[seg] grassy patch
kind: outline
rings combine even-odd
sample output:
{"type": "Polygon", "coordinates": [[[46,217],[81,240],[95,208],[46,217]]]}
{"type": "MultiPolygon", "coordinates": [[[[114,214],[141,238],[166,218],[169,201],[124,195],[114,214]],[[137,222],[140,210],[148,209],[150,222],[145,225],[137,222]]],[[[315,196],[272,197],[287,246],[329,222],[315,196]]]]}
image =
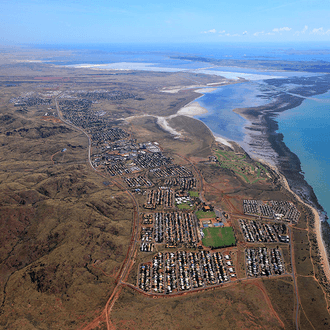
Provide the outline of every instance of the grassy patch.
{"type": "Polygon", "coordinates": [[[191,204],[185,203],[181,203],[183,204],[177,204],[178,209],[182,210],[185,209],[191,209],[194,207],[189,205],[191,204]]]}
{"type": "Polygon", "coordinates": [[[203,229],[204,235],[205,235],[202,241],[203,245],[209,247],[222,247],[235,245],[236,241],[234,234],[233,228],[231,227],[227,227],[221,228],[216,227],[212,228],[207,228],[203,229]]]}
{"type": "Polygon", "coordinates": [[[246,161],[246,155],[236,154],[235,152],[229,151],[216,150],[216,157],[218,158],[219,164],[222,168],[226,168],[233,171],[244,179],[248,183],[255,183],[259,180],[265,180],[265,176],[267,171],[261,164],[257,162],[254,165],[246,161]]]}
{"type": "Polygon", "coordinates": [[[295,258],[296,270],[299,275],[303,275],[305,276],[312,275],[314,274],[312,261],[311,259],[310,252],[310,247],[307,232],[294,229],[293,230],[293,234],[294,248],[295,252],[294,254],[295,258]]]}
{"type": "Polygon", "coordinates": [[[196,212],[196,215],[198,219],[209,218],[215,218],[216,216],[214,211],[209,211],[205,212],[201,210],[200,210],[196,212]]]}
{"type": "Polygon", "coordinates": [[[199,197],[199,193],[196,191],[189,191],[190,198],[191,197],[199,197]]]}

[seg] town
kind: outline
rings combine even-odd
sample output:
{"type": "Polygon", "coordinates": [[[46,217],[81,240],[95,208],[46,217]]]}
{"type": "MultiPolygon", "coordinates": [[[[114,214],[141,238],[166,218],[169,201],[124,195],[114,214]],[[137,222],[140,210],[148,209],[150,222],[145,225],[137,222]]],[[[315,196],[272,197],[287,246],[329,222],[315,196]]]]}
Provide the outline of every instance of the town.
{"type": "Polygon", "coordinates": [[[235,269],[229,254],[224,255],[220,252],[209,253],[205,251],[195,252],[190,252],[178,250],[177,252],[170,252],[162,253],[160,252],[153,256],[152,262],[139,265],[138,287],[147,292],[151,292],[161,294],[169,294],[181,291],[188,291],[209,286],[220,285],[236,278],[235,269]]]}
{"type": "Polygon", "coordinates": [[[252,215],[271,219],[275,219],[279,220],[282,219],[289,222],[296,223],[299,219],[300,213],[297,209],[293,203],[286,201],[274,201],[266,202],[258,200],[244,200],[243,203],[244,213],[247,215],[252,215]]]}
{"type": "Polygon", "coordinates": [[[250,243],[255,242],[276,242],[289,243],[289,238],[286,225],[282,223],[274,223],[269,224],[258,221],[252,220],[248,220],[240,219],[239,221],[245,240],[250,243]]]}
{"type": "MultiPolygon", "coordinates": [[[[142,207],[150,213],[142,213],[139,218],[139,251],[147,256],[147,260],[138,265],[137,287],[147,294],[168,295],[207,288],[238,280],[237,267],[231,255],[237,248],[237,237],[231,223],[236,222],[245,242],[250,245],[245,250],[245,264],[243,268],[247,277],[270,276],[282,275],[286,273],[281,248],[253,246],[253,244],[267,243],[280,244],[290,242],[287,224],[296,224],[301,214],[292,202],[280,201],[242,200],[243,214],[256,219],[233,219],[219,208],[214,213],[214,206],[201,200],[198,191],[201,184],[190,166],[177,164],[170,155],[165,155],[159,142],[155,141],[137,141],[131,133],[126,131],[120,120],[109,119],[103,111],[93,111],[93,104],[99,102],[100,98],[107,98],[108,93],[92,92],[69,93],[61,95],[60,108],[67,120],[87,131],[91,139],[91,162],[95,169],[118,179],[134,193],[145,199],[142,207]]],[[[119,95],[115,97],[136,97],[132,95],[119,95]]]]}
{"type": "MultiPolygon", "coordinates": [[[[177,164],[172,156],[163,152],[161,144],[157,141],[137,140],[122,120],[108,114],[100,109],[94,110],[94,106],[105,100],[118,100],[138,97],[132,94],[99,90],[91,91],[80,90],[58,93],[59,109],[67,122],[85,130],[91,141],[90,161],[96,171],[115,178],[124,186],[139,197],[141,207],[146,210],[138,216],[138,250],[144,260],[138,264],[136,286],[147,294],[168,295],[220,286],[246,277],[275,276],[285,274],[286,268],[284,264],[282,249],[290,243],[290,239],[288,225],[298,223],[300,214],[293,202],[281,201],[242,200],[242,218],[236,218],[225,212],[219,207],[206,202],[200,196],[201,183],[198,175],[190,164],[177,164]],[[244,251],[245,261],[241,271],[237,271],[237,258],[232,257],[238,251],[237,242],[241,234],[243,238],[242,243],[248,244],[244,251]],[[274,244],[283,244],[275,248],[274,244]]],[[[27,94],[20,98],[11,99],[15,106],[24,108],[37,105],[51,106],[51,102],[36,95],[27,94]]],[[[225,154],[217,151],[228,158],[229,152],[225,154]]],[[[240,154],[238,159],[245,158],[240,154]]],[[[211,156],[209,161],[215,162],[211,156]]]]}

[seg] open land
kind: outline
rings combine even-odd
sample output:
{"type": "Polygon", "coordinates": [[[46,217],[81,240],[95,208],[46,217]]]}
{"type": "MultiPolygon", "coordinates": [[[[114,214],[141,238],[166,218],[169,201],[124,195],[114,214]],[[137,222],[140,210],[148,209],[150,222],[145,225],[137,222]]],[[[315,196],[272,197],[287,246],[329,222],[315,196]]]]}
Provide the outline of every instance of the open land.
{"type": "MultiPolygon", "coordinates": [[[[236,143],[220,144],[204,124],[192,118],[185,107],[201,95],[192,86],[232,83],[224,78],[186,73],[172,73],[128,71],[122,72],[57,67],[38,62],[11,62],[9,54],[4,54],[0,68],[0,146],[1,150],[0,181],[1,256],[0,265],[0,326],[5,329],[176,329],[204,328],[235,329],[327,329],[329,325],[329,299],[330,289],[320,248],[318,215],[294,194],[281,174],[265,162],[252,159],[236,143]],[[158,117],[166,117],[170,126],[181,135],[175,136],[158,124],[158,117]]],[[[17,54],[19,61],[34,57],[30,54],[17,54]]],[[[243,114],[257,117],[250,110],[245,109],[243,114]]]]}

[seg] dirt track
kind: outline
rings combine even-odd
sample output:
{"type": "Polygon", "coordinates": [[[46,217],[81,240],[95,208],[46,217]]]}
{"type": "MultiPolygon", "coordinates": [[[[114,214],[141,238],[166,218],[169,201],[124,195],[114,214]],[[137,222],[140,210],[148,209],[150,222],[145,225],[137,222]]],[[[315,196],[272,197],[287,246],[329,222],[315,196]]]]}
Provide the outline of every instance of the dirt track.
{"type": "Polygon", "coordinates": [[[323,269],[326,276],[329,282],[330,282],[330,268],[328,259],[327,255],[323,241],[321,231],[321,221],[318,213],[316,209],[315,209],[311,206],[305,203],[297,194],[292,191],[286,179],[276,168],[271,165],[267,163],[268,167],[269,166],[280,176],[282,183],[288,191],[290,191],[299,201],[301,203],[311,210],[313,213],[315,222],[315,226],[314,230],[317,237],[318,246],[321,256],[323,269]]]}

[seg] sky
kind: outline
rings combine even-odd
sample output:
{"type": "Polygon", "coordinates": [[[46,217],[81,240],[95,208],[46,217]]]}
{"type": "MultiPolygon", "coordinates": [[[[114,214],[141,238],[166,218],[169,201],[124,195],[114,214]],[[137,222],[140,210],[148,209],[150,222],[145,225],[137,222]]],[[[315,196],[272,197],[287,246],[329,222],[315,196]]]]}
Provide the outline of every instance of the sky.
{"type": "Polygon", "coordinates": [[[297,1],[283,0],[236,0],[230,1],[170,0],[166,1],[101,0],[0,0],[0,44],[66,44],[107,43],[151,43],[232,42],[330,42],[330,0],[301,0],[297,1]]]}

